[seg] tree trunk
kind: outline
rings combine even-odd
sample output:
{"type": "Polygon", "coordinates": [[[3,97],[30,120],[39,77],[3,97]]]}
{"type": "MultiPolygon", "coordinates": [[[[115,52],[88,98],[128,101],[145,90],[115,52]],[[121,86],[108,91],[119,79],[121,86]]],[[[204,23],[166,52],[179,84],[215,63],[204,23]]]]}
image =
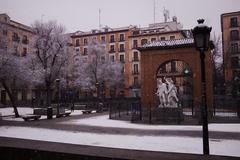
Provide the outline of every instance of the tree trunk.
{"type": "Polygon", "coordinates": [[[16,118],[21,116],[19,114],[17,108],[15,101],[16,103],[16,98],[13,94],[10,89],[5,82],[5,80],[1,80],[1,83],[4,88],[6,91],[10,99],[12,106],[14,110],[15,116],[16,118]]]}
{"type": "Polygon", "coordinates": [[[51,95],[50,91],[51,93],[50,87],[48,84],[46,87],[46,108],[49,107],[50,103],[51,105],[51,96],[49,95],[51,95]]]}

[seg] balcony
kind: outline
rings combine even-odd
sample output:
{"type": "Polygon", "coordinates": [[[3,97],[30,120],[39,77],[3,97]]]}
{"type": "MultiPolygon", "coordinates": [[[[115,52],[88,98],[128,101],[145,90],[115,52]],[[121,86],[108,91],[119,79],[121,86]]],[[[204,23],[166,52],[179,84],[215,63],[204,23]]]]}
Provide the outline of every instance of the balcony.
{"type": "Polygon", "coordinates": [[[138,82],[136,82],[132,84],[133,85],[129,87],[132,89],[140,89],[141,87],[140,83],[138,82]]]}
{"type": "Polygon", "coordinates": [[[240,69],[240,64],[236,63],[232,63],[232,65],[231,63],[232,69],[240,69]]]}
{"type": "Polygon", "coordinates": [[[133,57],[132,62],[139,62],[139,58],[137,57],[133,57]]]}
{"type": "Polygon", "coordinates": [[[239,54],[240,54],[240,51],[230,51],[230,54],[234,55],[239,54]]]}
{"type": "Polygon", "coordinates": [[[119,52],[125,52],[125,50],[124,49],[120,49],[119,52]]]}
{"type": "Polygon", "coordinates": [[[22,52],[22,55],[23,57],[27,55],[27,52],[22,52]]]}
{"type": "Polygon", "coordinates": [[[23,38],[22,43],[27,45],[29,42],[29,40],[28,39],[24,39],[23,38]]]}
{"type": "Polygon", "coordinates": [[[138,47],[138,45],[133,45],[132,49],[137,49],[138,47]]]}
{"type": "Polygon", "coordinates": [[[132,75],[139,75],[139,71],[132,71],[132,75]]]}
{"type": "Polygon", "coordinates": [[[125,62],[125,61],[120,59],[120,63],[124,64],[125,62]]]}
{"type": "Polygon", "coordinates": [[[19,43],[20,41],[20,37],[16,36],[12,36],[12,41],[19,43]]]}
{"type": "Polygon", "coordinates": [[[111,40],[108,42],[113,43],[116,41],[114,39],[109,39],[111,40]]]}
{"type": "Polygon", "coordinates": [[[109,53],[115,53],[115,50],[110,50],[109,53]]]}
{"type": "Polygon", "coordinates": [[[126,40],[124,38],[120,38],[119,41],[120,42],[124,42],[126,40]]]}

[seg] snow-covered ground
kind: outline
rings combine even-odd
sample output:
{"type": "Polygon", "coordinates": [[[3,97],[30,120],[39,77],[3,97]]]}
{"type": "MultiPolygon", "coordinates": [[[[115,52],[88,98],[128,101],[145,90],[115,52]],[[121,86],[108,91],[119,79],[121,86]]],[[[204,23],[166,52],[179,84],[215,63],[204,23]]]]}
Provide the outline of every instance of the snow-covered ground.
{"type": "MultiPolygon", "coordinates": [[[[200,138],[185,137],[165,136],[146,136],[124,135],[102,134],[88,133],[78,132],[64,131],[49,129],[45,129],[25,127],[2,126],[0,129],[0,137],[12,137],[26,139],[56,142],[64,143],[85,145],[98,146],[110,147],[115,148],[121,148],[142,150],[159,151],[172,152],[187,153],[202,154],[202,139],[200,138]]],[[[219,155],[224,155],[240,157],[240,141],[238,140],[212,139],[210,139],[210,154],[219,155]]]]}
{"type": "MultiPolygon", "coordinates": [[[[108,118],[110,116],[106,115],[103,115],[105,116],[97,116],[89,118],[82,119],[76,120],[72,120],[64,122],[60,122],[66,124],[84,125],[93,126],[109,127],[128,128],[136,129],[153,130],[179,130],[194,131],[198,131],[202,130],[202,126],[198,125],[159,125],[139,124],[135,124],[128,121],[126,121],[112,120],[108,118]]],[[[213,131],[230,132],[239,132],[240,134],[240,124],[209,124],[209,131],[213,131]]]]}
{"type": "MultiPolygon", "coordinates": [[[[9,107],[5,108],[0,108],[0,112],[3,120],[14,121],[25,121],[21,118],[15,118],[14,115],[13,108],[9,107]]],[[[20,115],[33,114],[33,108],[25,107],[20,107],[19,106],[18,111],[20,115]]],[[[75,111],[70,114],[72,115],[80,115],[82,114],[82,110],[73,110],[75,111]]],[[[42,115],[40,119],[47,119],[47,116],[42,115]]]]}

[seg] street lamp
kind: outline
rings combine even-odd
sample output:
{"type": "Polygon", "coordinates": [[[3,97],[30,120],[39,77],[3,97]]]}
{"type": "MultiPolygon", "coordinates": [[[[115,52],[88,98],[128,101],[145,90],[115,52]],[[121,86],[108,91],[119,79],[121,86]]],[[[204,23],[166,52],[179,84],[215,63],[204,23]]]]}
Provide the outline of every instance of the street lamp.
{"type": "Polygon", "coordinates": [[[97,82],[95,83],[96,87],[97,99],[99,96],[99,82],[97,82]]]}
{"type": "Polygon", "coordinates": [[[59,116],[59,107],[60,103],[59,105],[60,99],[60,79],[56,79],[55,82],[56,82],[57,90],[57,113],[56,117],[58,118],[59,116]]]}
{"type": "Polygon", "coordinates": [[[202,96],[201,109],[202,118],[203,140],[203,154],[205,155],[209,155],[209,145],[208,126],[207,105],[206,96],[206,86],[205,67],[205,63],[204,58],[205,60],[205,55],[204,51],[207,51],[209,47],[209,43],[210,33],[212,29],[212,28],[207,26],[202,23],[204,23],[204,19],[199,19],[198,22],[198,24],[192,31],[194,39],[196,50],[200,51],[201,69],[201,81],[202,85],[201,92],[202,96]]]}

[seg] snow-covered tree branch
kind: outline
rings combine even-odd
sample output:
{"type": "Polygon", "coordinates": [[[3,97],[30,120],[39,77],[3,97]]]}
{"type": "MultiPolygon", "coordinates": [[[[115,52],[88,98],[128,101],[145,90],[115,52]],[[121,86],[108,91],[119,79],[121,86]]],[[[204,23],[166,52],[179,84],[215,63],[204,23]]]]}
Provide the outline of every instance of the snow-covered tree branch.
{"type": "Polygon", "coordinates": [[[66,66],[68,59],[68,54],[65,48],[68,47],[68,39],[69,37],[64,34],[65,30],[63,26],[59,25],[54,21],[50,21],[46,23],[41,22],[37,21],[32,26],[34,31],[33,44],[34,51],[29,57],[30,67],[32,70],[35,85],[44,87],[46,91],[46,105],[49,105],[50,101],[50,93],[56,79],[59,78],[63,79],[66,77],[60,77],[66,68],[66,66]]]}

